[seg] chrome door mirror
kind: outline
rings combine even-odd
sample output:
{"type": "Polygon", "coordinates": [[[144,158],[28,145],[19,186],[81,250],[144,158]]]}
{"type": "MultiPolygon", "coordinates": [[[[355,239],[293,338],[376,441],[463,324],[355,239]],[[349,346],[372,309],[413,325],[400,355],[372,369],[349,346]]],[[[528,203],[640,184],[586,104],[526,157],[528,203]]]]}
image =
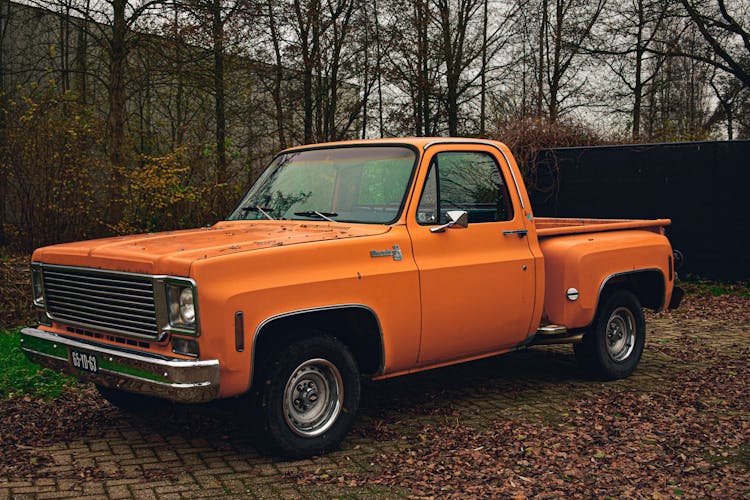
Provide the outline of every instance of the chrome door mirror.
{"type": "Polygon", "coordinates": [[[443,232],[448,228],[464,228],[468,227],[468,212],[461,210],[457,210],[455,211],[448,211],[446,214],[448,221],[447,223],[440,226],[437,226],[430,229],[430,232],[435,233],[439,233],[443,232]]]}

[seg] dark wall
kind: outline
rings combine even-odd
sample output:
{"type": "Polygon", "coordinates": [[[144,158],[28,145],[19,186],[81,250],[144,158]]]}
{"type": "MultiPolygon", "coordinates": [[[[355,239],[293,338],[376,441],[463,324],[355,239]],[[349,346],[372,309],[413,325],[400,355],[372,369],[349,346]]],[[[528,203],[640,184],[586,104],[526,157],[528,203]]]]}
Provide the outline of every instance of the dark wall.
{"type": "Polygon", "coordinates": [[[530,189],[535,216],[614,218],[671,218],[674,223],[666,230],[673,246],[685,255],[685,264],[680,273],[721,280],[750,280],[750,159],[750,141],[707,142],[550,149],[541,152],[536,163],[537,175],[530,189]]]}

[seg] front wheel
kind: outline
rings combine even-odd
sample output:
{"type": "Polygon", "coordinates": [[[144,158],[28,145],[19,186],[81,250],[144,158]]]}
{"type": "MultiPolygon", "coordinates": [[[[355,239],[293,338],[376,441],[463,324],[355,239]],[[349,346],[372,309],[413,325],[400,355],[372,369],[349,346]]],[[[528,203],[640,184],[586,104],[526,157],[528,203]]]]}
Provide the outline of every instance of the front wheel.
{"type": "Polygon", "coordinates": [[[272,364],[261,371],[261,415],[265,432],[262,437],[270,450],[287,458],[300,458],[320,454],[336,448],[350,429],[359,405],[360,394],[359,371],[350,350],[338,340],[329,336],[319,335],[295,342],[281,350],[272,364]]]}
{"type": "Polygon", "coordinates": [[[594,321],[585,334],[582,343],[574,345],[574,352],[581,366],[595,377],[606,380],[624,379],[634,371],[640,360],[644,348],[646,331],[644,316],[638,298],[628,290],[621,289],[609,294],[603,301],[598,310],[594,321]]]}

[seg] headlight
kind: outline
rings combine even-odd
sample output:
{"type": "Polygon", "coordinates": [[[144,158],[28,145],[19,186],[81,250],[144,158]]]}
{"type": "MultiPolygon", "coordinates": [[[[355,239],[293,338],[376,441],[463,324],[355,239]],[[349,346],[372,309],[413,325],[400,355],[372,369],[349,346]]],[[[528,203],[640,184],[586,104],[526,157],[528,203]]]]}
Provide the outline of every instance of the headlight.
{"type": "Polygon", "coordinates": [[[32,272],[32,286],[33,302],[35,306],[41,307],[45,307],[44,296],[43,284],[42,277],[42,271],[40,267],[36,266],[32,266],[31,270],[32,272]]]}
{"type": "Polygon", "coordinates": [[[167,295],[169,311],[169,317],[170,325],[180,328],[194,329],[196,322],[196,312],[193,288],[191,286],[177,285],[170,284],[167,288],[167,295]]]}

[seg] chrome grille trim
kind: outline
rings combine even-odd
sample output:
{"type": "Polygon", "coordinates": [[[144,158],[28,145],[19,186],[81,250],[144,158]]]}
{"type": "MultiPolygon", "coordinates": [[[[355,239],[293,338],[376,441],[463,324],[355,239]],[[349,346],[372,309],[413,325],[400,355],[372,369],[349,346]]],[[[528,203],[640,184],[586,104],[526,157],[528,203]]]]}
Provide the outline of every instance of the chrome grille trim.
{"type": "Polygon", "coordinates": [[[166,304],[159,304],[155,298],[162,295],[158,290],[163,287],[166,277],[77,267],[41,264],[43,284],[48,314],[53,320],[98,331],[121,334],[125,336],[153,341],[162,341],[168,330],[168,324],[164,321],[166,304]]]}

